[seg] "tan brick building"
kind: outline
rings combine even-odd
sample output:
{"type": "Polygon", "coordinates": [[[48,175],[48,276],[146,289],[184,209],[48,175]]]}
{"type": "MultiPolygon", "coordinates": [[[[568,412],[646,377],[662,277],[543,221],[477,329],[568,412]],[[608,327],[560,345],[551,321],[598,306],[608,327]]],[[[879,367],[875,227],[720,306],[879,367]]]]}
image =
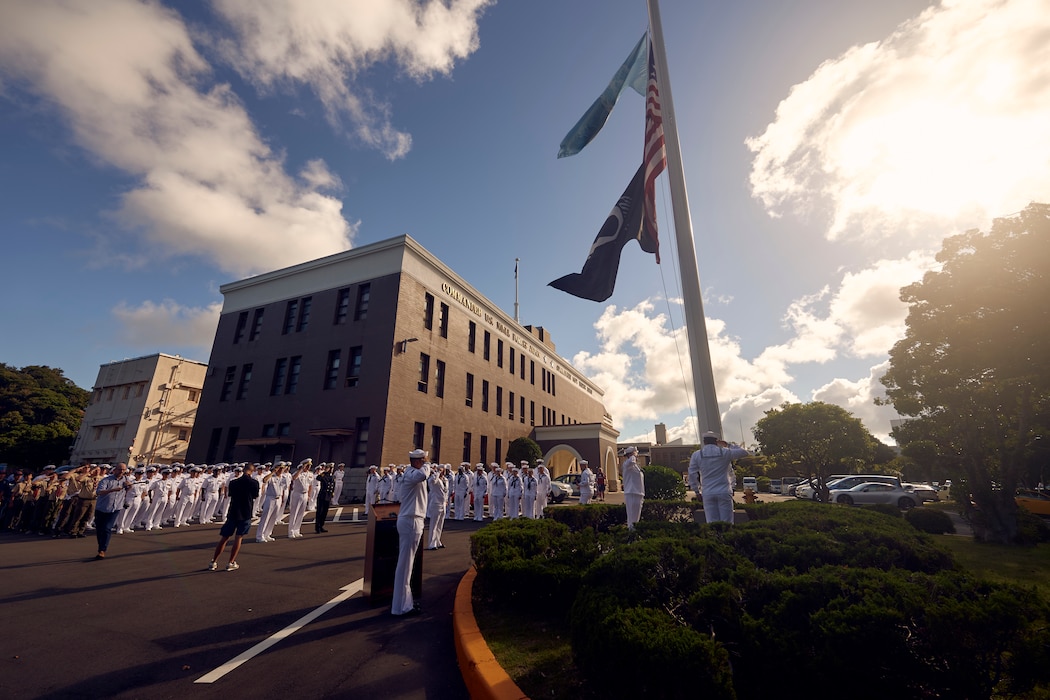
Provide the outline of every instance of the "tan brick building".
{"type": "Polygon", "coordinates": [[[359,488],[365,466],[404,463],[409,449],[427,449],[433,460],[448,463],[502,461],[512,439],[532,435],[555,461],[572,461],[573,451],[537,437],[544,426],[580,426],[577,431],[592,434],[593,460],[615,449],[615,434],[602,402],[603,391],[556,354],[554,344],[542,327],[521,326],[410,237],[402,236],[222,286],[224,301],[188,457],[193,462],[303,460],[345,462],[352,470],[346,481],[352,495],[359,488]]]}

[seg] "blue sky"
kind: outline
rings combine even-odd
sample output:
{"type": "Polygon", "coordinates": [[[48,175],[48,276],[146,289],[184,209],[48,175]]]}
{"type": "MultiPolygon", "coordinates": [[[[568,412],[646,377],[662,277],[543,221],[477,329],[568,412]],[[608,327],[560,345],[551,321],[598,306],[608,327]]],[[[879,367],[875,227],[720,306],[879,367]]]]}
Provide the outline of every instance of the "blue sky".
{"type": "MultiPolygon", "coordinates": [[[[535,0],[527,2],[368,0],[228,0],[177,2],[10,0],[0,5],[0,212],[6,255],[0,313],[0,362],[58,366],[81,387],[91,387],[101,363],[162,351],[207,361],[224,283],[407,232],[507,312],[514,313],[514,258],[520,258],[520,319],[549,329],[560,353],[600,385],[623,440],[652,438],[652,424],[665,422],[672,435],[695,439],[682,368],[688,366],[665,175],[657,183],[663,266],[631,244],[625,248],[615,294],[604,304],[578,300],[545,285],[581,267],[591,241],[640,162],[644,113],[642,97],[626,91],[599,137],[578,156],[557,160],[558,143],[623,61],[647,24],[644,0],[535,0]]],[[[885,439],[893,410],[875,405],[889,348],[903,333],[906,309],[897,299],[900,287],[922,278],[943,238],[1049,199],[1050,4],[1044,0],[849,3],[813,0],[725,3],[664,0],[661,6],[718,394],[727,437],[740,438],[767,409],[786,401],[823,400],[843,405],[885,439]]]]}

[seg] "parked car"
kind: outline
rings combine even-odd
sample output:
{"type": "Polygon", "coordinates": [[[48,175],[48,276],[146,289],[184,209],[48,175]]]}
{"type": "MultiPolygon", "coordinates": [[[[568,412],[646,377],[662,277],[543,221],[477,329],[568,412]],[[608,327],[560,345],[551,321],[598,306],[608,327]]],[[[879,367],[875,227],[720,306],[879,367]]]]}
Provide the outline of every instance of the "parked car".
{"type": "MultiPolygon", "coordinates": [[[[886,483],[900,488],[904,487],[899,478],[894,476],[873,474],[865,475],[835,475],[829,478],[827,482],[829,490],[834,489],[845,490],[862,483],[886,483]]],[[[815,480],[812,485],[805,483],[799,486],[796,492],[796,497],[813,499],[817,499],[815,480]]]]}
{"type": "Polygon", "coordinates": [[[580,474],[573,473],[560,475],[552,479],[552,484],[556,482],[567,485],[571,488],[573,496],[579,496],[580,492],[579,486],[580,474]]]}
{"type": "Polygon", "coordinates": [[[866,482],[844,489],[831,489],[829,495],[830,502],[848,505],[861,504],[888,504],[895,505],[903,510],[911,509],[917,505],[914,494],[901,486],[882,482],[866,482]]]}
{"type": "Polygon", "coordinates": [[[770,479],[770,493],[775,494],[781,494],[783,491],[783,481],[780,479],[770,479]]]}
{"type": "Polygon", "coordinates": [[[551,485],[551,492],[550,499],[555,503],[561,503],[568,497],[572,495],[572,486],[562,482],[552,480],[551,485]]]}
{"type": "Polygon", "coordinates": [[[903,484],[904,488],[914,493],[919,503],[923,503],[929,501],[940,501],[939,490],[929,485],[921,484],[903,484]]]}
{"type": "Polygon", "coordinates": [[[1050,496],[1045,491],[1027,490],[1019,490],[1015,498],[1016,504],[1032,513],[1045,517],[1050,517],[1050,496]]]}

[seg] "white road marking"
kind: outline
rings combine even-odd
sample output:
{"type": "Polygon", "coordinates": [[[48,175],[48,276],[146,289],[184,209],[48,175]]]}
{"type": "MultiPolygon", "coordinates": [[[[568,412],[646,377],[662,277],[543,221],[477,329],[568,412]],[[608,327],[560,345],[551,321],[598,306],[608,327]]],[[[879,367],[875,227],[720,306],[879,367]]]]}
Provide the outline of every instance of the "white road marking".
{"type": "Polygon", "coordinates": [[[362,591],[364,578],[355,581],[343,587],[340,594],[331,600],[312,611],[290,625],[237,656],[209,673],[197,679],[194,683],[212,683],[282,640],[286,638],[343,601],[362,591]]]}

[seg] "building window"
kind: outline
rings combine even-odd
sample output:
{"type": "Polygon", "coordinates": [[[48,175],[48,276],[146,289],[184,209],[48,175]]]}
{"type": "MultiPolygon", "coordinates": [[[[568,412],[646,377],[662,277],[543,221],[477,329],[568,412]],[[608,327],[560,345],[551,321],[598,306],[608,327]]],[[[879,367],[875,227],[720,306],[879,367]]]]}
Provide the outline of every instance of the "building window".
{"type": "Polygon", "coordinates": [[[278,358],[275,363],[270,395],[273,396],[280,395],[284,388],[287,377],[288,362],[288,358],[278,358]]]}
{"type": "Polygon", "coordinates": [[[110,433],[110,440],[117,440],[119,436],[120,430],[120,426],[112,426],[110,433]]]}
{"type": "Polygon", "coordinates": [[[519,400],[520,400],[519,420],[523,425],[525,422],[525,399],[524,395],[521,395],[519,400]]]}
{"type": "Polygon", "coordinates": [[[290,435],[290,423],[286,422],[284,423],[279,423],[277,427],[277,432],[278,436],[282,437],[286,437],[290,435]]]}
{"type": "Polygon", "coordinates": [[[483,434],[480,438],[480,455],[479,462],[486,464],[488,463],[488,437],[483,434]]]}
{"type": "Polygon", "coordinates": [[[435,395],[439,398],[443,398],[444,394],[445,373],[446,363],[441,360],[436,360],[435,389],[435,395]]]}
{"type": "Polygon", "coordinates": [[[515,366],[515,357],[516,355],[515,350],[512,346],[509,350],[509,374],[514,375],[516,371],[515,366]]]}
{"type": "Polygon", "coordinates": [[[242,340],[247,326],[248,316],[248,312],[244,311],[239,314],[234,336],[233,343],[236,344],[242,340]]]}
{"type": "Polygon", "coordinates": [[[495,438],[495,448],[494,461],[498,463],[502,462],[502,442],[501,438],[495,438]]]}
{"type": "Polygon", "coordinates": [[[434,305],[435,299],[433,295],[429,293],[425,293],[424,312],[424,316],[423,320],[425,330],[432,330],[433,326],[434,305]]]}
{"type": "Polygon", "coordinates": [[[462,461],[470,463],[471,459],[471,446],[472,434],[468,432],[464,432],[463,437],[463,450],[462,461]]]}
{"type": "Polygon", "coordinates": [[[525,379],[525,357],[523,352],[520,361],[520,378],[523,382],[525,379]]]}
{"type": "MultiPolygon", "coordinates": [[[[530,360],[530,384],[534,386],[535,384],[535,361],[530,360]]],[[[521,378],[524,379],[524,377],[521,378]]]]}
{"type": "Polygon", "coordinates": [[[514,414],[515,396],[514,392],[509,392],[508,411],[508,417],[510,420],[514,420],[514,414]]]}
{"type": "Polygon", "coordinates": [[[94,435],[93,440],[98,441],[101,439],[102,429],[101,427],[95,427],[94,430],[94,435]]]}
{"type": "Polygon", "coordinates": [[[530,400],[530,418],[529,422],[530,426],[535,426],[535,402],[530,400]]]}
{"type": "Polygon", "coordinates": [[[368,309],[370,301],[370,284],[367,283],[359,285],[358,290],[357,300],[355,308],[355,320],[363,320],[367,318],[368,309]]]}
{"type": "Polygon", "coordinates": [[[362,346],[355,346],[349,349],[349,365],[347,370],[346,387],[356,387],[359,382],[362,358],[362,346]]]}
{"type": "Polygon", "coordinates": [[[418,392],[427,393],[428,387],[430,360],[430,356],[424,353],[420,353],[419,370],[417,385],[418,392]]]}
{"type": "Polygon", "coordinates": [[[440,462],[441,436],[442,430],[440,426],[433,425],[431,431],[430,460],[435,463],[440,462]]]}
{"type": "Polygon", "coordinates": [[[301,368],[301,356],[293,356],[289,362],[289,370],[288,377],[285,389],[286,394],[296,394],[301,368]]]}
{"type": "Polygon", "coordinates": [[[502,416],[503,412],[502,410],[503,402],[503,388],[497,385],[496,390],[496,416],[502,416]]]}
{"type": "Polygon", "coordinates": [[[239,400],[243,400],[247,398],[249,385],[252,375],[252,371],[253,367],[252,363],[246,363],[242,368],[240,382],[238,387],[236,399],[239,400]]]}
{"type": "Polygon", "coordinates": [[[476,347],[476,323],[473,321],[469,321],[468,330],[468,351],[474,354],[476,347]]]}
{"type": "Polygon", "coordinates": [[[327,359],[323,389],[328,390],[337,388],[340,371],[341,357],[341,350],[336,349],[329,351],[327,359]]]}
{"type": "Polygon", "coordinates": [[[262,431],[262,437],[276,437],[276,424],[264,424],[262,431]]]}
{"type": "Polygon", "coordinates": [[[470,373],[466,373],[466,390],[465,394],[466,398],[466,406],[472,407],[473,403],[474,383],[474,375],[470,373]]]}
{"type": "Polygon", "coordinates": [[[235,461],[233,459],[235,444],[239,436],[239,426],[229,427],[227,435],[225,449],[224,449],[222,461],[229,462],[235,461]]]}
{"type": "Polygon", "coordinates": [[[111,387],[107,389],[106,401],[112,401],[114,396],[114,391],[115,391],[113,387],[111,387]]]}
{"type": "Polygon", "coordinates": [[[218,452],[221,436],[222,428],[216,426],[212,431],[208,445],[205,462],[210,464],[217,461],[218,452]]]}
{"type": "Polygon", "coordinates": [[[350,292],[349,287],[338,290],[336,309],[333,324],[336,325],[345,324],[347,319],[349,306],[350,292]]]}
{"type": "Polygon", "coordinates": [[[188,393],[188,401],[192,403],[198,402],[199,398],[199,392],[196,390],[190,390],[188,393]]]}
{"type": "Polygon", "coordinates": [[[188,438],[188,430],[184,429],[179,429],[178,433],[177,440],[182,441],[186,441],[188,438]]]}
{"type": "Polygon", "coordinates": [[[100,402],[102,394],[101,389],[94,389],[91,401],[92,404],[96,404],[100,402]]]}
{"type": "Polygon", "coordinates": [[[125,400],[129,398],[131,389],[131,385],[125,385],[122,397],[125,400]]]}
{"type": "Polygon", "coordinates": [[[497,339],[497,366],[502,368],[504,364],[503,361],[504,347],[504,343],[502,339],[497,339]]]}
{"type": "Polygon", "coordinates": [[[367,455],[369,435],[370,421],[369,417],[363,417],[356,420],[355,441],[351,466],[354,467],[364,468],[367,461],[367,455]]]}
{"type": "Polygon", "coordinates": [[[228,401],[231,395],[232,389],[236,376],[236,366],[231,366],[226,368],[222,387],[220,393],[219,399],[221,402],[228,401]]]}
{"type": "Polygon", "coordinates": [[[303,332],[307,327],[309,322],[312,306],[312,297],[306,297],[301,300],[301,306],[296,332],[303,332]]]}
{"type": "Polygon", "coordinates": [[[257,339],[261,332],[265,308],[260,308],[255,310],[253,317],[252,326],[249,336],[249,341],[253,341],[257,339]]]}
{"type": "Polygon", "coordinates": [[[489,331],[484,331],[483,352],[483,359],[489,362],[490,358],[490,354],[491,334],[489,331]]]}
{"type": "Polygon", "coordinates": [[[482,385],[482,411],[488,412],[489,408],[489,380],[483,380],[482,385]]]}
{"type": "MultiPolygon", "coordinates": [[[[146,382],[142,382],[137,385],[136,397],[142,397],[145,390],[146,382]]],[[[191,396],[195,395],[195,392],[190,391],[191,396]]],[[[196,398],[191,398],[191,401],[196,401],[196,398]]]]}
{"type": "Polygon", "coordinates": [[[422,449],[425,432],[425,425],[421,422],[415,422],[413,432],[413,449],[422,449]]]}
{"type": "Polygon", "coordinates": [[[286,334],[290,333],[294,330],[299,306],[299,301],[296,299],[287,302],[283,329],[281,334],[286,334]]]}
{"type": "Polygon", "coordinates": [[[556,396],[556,375],[551,373],[549,384],[550,392],[552,396],[556,396]]]}
{"type": "Polygon", "coordinates": [[[541,368],[541,390],[545,392],[547,391],[547,371],[541,368]]]}
{"type": "Polygon", "coordinates": [[[448,338],[449,313],[450,309],[448,304],[442,303],[440,304],[439,327],[439,331],[442,338],[448,338]]]}

